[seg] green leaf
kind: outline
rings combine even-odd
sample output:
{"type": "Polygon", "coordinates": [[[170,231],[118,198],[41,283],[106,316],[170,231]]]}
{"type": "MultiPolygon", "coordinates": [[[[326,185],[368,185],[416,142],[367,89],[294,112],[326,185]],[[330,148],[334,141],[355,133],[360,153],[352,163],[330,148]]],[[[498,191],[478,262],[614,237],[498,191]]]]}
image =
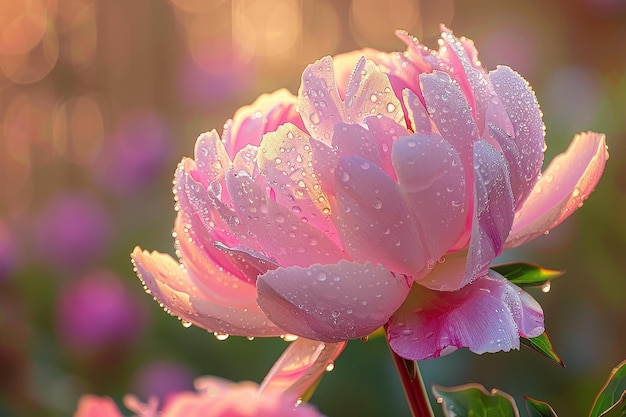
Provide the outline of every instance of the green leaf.
{"type": "Polygon", "coordinates": [[[559,355],[555,352],[553,347],[546,333],[545,332],[539,336],[532,338],[520,338],[522,344],[534,350],[549,359],[557,363],[563,367],[565,366],[562,360],[559,355]]]}
{"type": "Polygon", "coordinates": [[[626,416],[626,361],[622,361],[617,367],[613,369],[607,381],[598,395],[590,413],[590,417],[621,417],[626,416]]]}
{"type": "Polygon", "coordinates": [[[505,393],[495,389],[489,392],[481,385],[477,384],[469,384],[460,386],[447,388],[435,385],[432,389],[438,403],[442,403],[443,413],[447,417],[519,417],[519,412],[512,397],[505,393]]]}
{"type": "Polygon", "coordinates": [[[527,412],[529,417],[558,417],[556,413],[548,403],[541,401],[539,401],[527,396],[524,396],[527,412]]]}
{"type": "Polygon", "coordinates": [[[512,263],[508,264],[505,264],[493,266],[491,268],[515,284],[521,287],[542,287],[549,290],[549,282],[554,279],[564,274],[565,270],[551,270],[543,268],[538,265],[527,263],[512,263]]]}

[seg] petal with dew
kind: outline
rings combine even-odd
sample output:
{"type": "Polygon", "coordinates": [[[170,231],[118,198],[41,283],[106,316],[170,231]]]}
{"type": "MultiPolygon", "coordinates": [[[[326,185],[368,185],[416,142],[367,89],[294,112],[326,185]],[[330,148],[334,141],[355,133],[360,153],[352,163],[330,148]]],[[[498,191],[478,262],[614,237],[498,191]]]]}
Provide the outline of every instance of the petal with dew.
{"type": "MultiPolygon", "coordinates": [[[[143,283],[146,289],[169,313],[209,331],[241,336],[276,336],[286,333],[270,322],[256,304],[254,287],[241,282],[236,291],[231,292],[232,297],[225,298],[216,294],[213,298],[209,298],[206,293],[199,293],[190,286],[188,291],[178,291],[172,288],[184,286],[189,279],[185,271],[171,256],[155,252],[150,253],[135,247],[132,257],[138,277],[143,283]]],[[[210,282],[217,286],[225,285],[218,280],[210,282]]]]}
{"type": "Polygon", "coordinates": [[[477,280],[455,292],[442,292],[430,290],[420,286],[415,286],[400,309],[393,315],[387,326],[388,341],[391,347],[397,354],[407,359],[420,360],[443,356],[459,348],[466,347],[478,354],[519,349],[521,337],[536,337],[544,332],[543,313],[539,304],[528,294],[493,271],[477,280]]]}
{"type": "Polygon", "coordinates": [[[197,180],[201,182],[205,185],[208,185],[222,177],[224,173],[231,165],[231,161],[217,132],[213,131],[201,134],[196,141],[194,154],[197,174],[197,180]]]}
{"type": "Polygon", "coordinates": [[[513,222],[514,214],[514,200],[509,179],[508,166],[502,154],[486,141],[480,140],[474,145],[474,207],[471,236],[468,250],[466,275],[462,284],[470,283],[474,278],[486,274],[488,267],[495,257],[501,253],[513,222]]]}
{"type": "Polygon", "coordinates": [[[292,395],[296,398],[300,398],[312,387],[334,362],[346,346],[347,342],[326,343],[303,338],[299,338],[291,343],[272,367],[258,388],[260,393],[276,393],[280,394],[287,393],[292,395]]]}
{"type": "Polygon", "coordinates": [[[596,186],[604,170],[609,155],[607,150],[605,134],[586,132],[576,135],[566,151],[553,159],[533,189],[521,208],[517,211],[511,232],[507,240],[507,247],[515,247],[541,236],[561,223],[580,207],[596,186]]]}
{"type": "Polygon", "coordinates": [[[323,231],[301,220],[294,212],[294,207],[288,208],[277,203],[267,194],[265,186],[259,183],[259,178],[253,178],[245,171],[236,172],[232,169],[226,176],[226,184],[242,228],[250,233],[250,238],[256,240],[267,257],[275,259],[278,264],[285,266],[297,265],[304,266],[317,262],[326,263],[333,263],[344,257],[342,251],[323,231]]]}
{"type": "Polygon", "coordinates": [[[336,264],[327,265],[315,264],[307,268],[297,267],[281,268],[268,272],[260,277],[257,283],[258,303],[269,319],[288,332],[305,338],[327,342],[337,342],[366,336],[388,321],[393,312],[400,306],[410,289],[409,280],[401,275],[396,276],[381,265],[375,266],[370,263],[361,264],[342,260],[336,264]]]}
{"type": "Polygon", "coordinates": [[[402,107],[400,102],[392,90],[388,77],[381,72],[373,61],[367,59],[363,56],[358,62],[352,74],[346,90],[345,105],[346,110],[345,115],[346,121],[350,123],[361,123],[365,117],[381,115],[389,118],[399,124],[404,124],[404,116],[402,107]]]}
{"type": "Polygon", "coordinates": [[[350,158],[341,158],[335,172],[336,206],[334,217],[345,251],[358,262],[370,261],[376,263],[381,263],[395,273],[414,275],[426,267],[428,254],[425,242],[418,232],[397,184],[378,167],[365,159],[355,156],[350,158]]]}
{"type": "Polygon", "coordinates": [[[330,217],[330,207],[329,196],[325,193],[318,176],[314,169],[311,139],[307,134],[291,124],[287,124],[280,127],[274,132],[266,133],[259,148],[257,159],[260,170],[271,188],[272,198],[279,204],[290,209],[292,213],[302,221],[325,233],[337,245],[339,241],[335,227],[330,217]]]}
{"type": "Polygon", "coordinates": [[[434,266],[436,260],[445,254],[459,239],[465,230],[467,214],[465,171],[458,152],[438,134],[415,134],[399,138],[394,144],[392,156],[395,169],[398,176],[400,189],[424,240],[431,268],[434,266]]]}
{"type": "MultiPolygon", "coordinates": [[[[543,162],[543,153],[545,146],[545,130],[539,105],[533,91],[526,80],[508,67],[502,66],[489,73],[489,77],[497,94],[505,108],[513,128],[513,134],[508,133],[501,124],[495,123],[495,138],[500,144],[511,171],[511,183],[516,202],[516,207],[520,206],[527,197],[539,176],[543,162]]],[[[487,117],[489,122],[493,123],[489,113],[487,117]]]]}
{"type": "Polygon", "coordinates": [[[332,132],[336,124],[344,121],[345,110],[335,82],[332,57],[327,56],[306,67],[302,75],[302,80],[298,94],[298,106],[308,132],[313,138],[326,144],[330,144],[332,132]]]}
{"type": "Polygon", "coordinates": [[[261,95],[255,102],[250,105],[242,107],[236,112],[231,122],[226,124],[223,136],[227,151],[232,157],[247,145],[258,145],[261,141],[263,134],[274,130],[279,126],[288,122],[294,124],[300,128],[304,128],[301,118],[296,110],[297,98],[286,89],[280,89],[272,93],[261,95]]]}

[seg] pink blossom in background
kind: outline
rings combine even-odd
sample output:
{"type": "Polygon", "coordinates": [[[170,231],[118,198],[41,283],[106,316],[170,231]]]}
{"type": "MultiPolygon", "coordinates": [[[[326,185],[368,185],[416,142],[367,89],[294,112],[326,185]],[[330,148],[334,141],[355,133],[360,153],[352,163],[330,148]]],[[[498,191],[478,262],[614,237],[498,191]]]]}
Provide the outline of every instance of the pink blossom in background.
{"type": "Polygon", "coordinates": [[[93,264],[104,252],[111,237],[111,221],[110,216],[100,202],[90,194],[78,192],[74,193],[64,193],[56,195],[47,202],[38,214],[33,226],[34,241],[39,257],[51,265],[65,271],[79,271],[93,264]]]}
{"type": "Polygon", "coordinates": [[[521,337],[536,337],[544,331],[542,309],[530,295],[488,268],[505,247],[515,247],[540,236],[563,221],[588,197],[600,178],[608,155],[604,135],[588,132],[576,136],[567,152],[556,157],[543,174],[544,126],[536,97],[526,81],[505,65],[487,73],[479,64],[473,42],[443,28],[439,51],[431,51],[403,31],[397,34],[407,47],[405,52],[385,53],[369,49],[321,59],[305,68],[297,98],[284,90],[260,97],[255,103],[238,111],[220,135],[214,130],[198,137],[194,158],[184,158],[175,174],[177,261],[168,255],[134,249],[133,258],[139,276],[149,291],[171,314],[213,332],[247,336],[273,336],[286,333],[330,343],[363,337],[385,325],[390,346],[398,355],[411,359],[433,358],[464,346],[477,354],[519,348],[521,337]]]}
{"type": "Polygon", "coordinates": [[[118,346],[127,346],[137,340],[140,330],[145,324],[146,315],[129,290],[125,287],[121,278],[109,271],[98,271],[87,274],[63,289],[57,302],[56,311],[56,322],[58,334],[61,339],[62,344],[73,350],[92,351],[118,346]]]}
{"type": "MultiPolygon", "coordinates": [[[[139,416],[146,417],[261,417],[281,417],[285,416],[302,417],[319,417],[323,416],[313,406],[305,403],[296,406],[297,397],[286,395],[260,393],[256,384],[251,382],[231,383],[223,379],[212,377],[205,377],[196,380],[196,392],[182,392],[172,395],[169,402],[159,412],[155,400],[143,405],[133,397],[127,396],[125,402],[127,407],[139,416]]],[[[108,398],[102,398],[91,395],[85,395],[80,400],[74,417],[114,417],[123,415],[117,408],[112,400],[108,398]]]]}
{"type": "Polygon", "coordinates": [[[139,191],[148,187],[157,179],[168,159],[172,138],[171,133],[163,120],[155,113],[145,110],[136,110],[126,115],[119,123],[114,133],[104,141],[103,149],[96,162],[92,167],[94,176],[100,183],[111,191],[117,193],[128,194],[139,191]]]}

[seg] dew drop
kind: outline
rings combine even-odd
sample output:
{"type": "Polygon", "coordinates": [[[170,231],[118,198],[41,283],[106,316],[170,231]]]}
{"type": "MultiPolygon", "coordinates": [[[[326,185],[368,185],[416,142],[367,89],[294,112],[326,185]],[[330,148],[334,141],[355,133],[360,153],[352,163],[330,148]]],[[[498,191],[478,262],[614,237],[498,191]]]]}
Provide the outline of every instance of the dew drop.
{"type": "Polygon", "coordinates": [[[316,125],[320,123],[320,117],[318,113],[317,112],[313,112],[309,117],[310,120],[312,124],[316,125]]]}
{"type": "Polygon", "coordinates": [[[370,101],[373,103],[377,102],[378,100],[378,98],[376,94],[372,94],[370,97],[370,101]]]}
{"type": "Polygon", "coordinates": [[[334,363],[329,363],[326,367],[326,371],[329,372],[333,371],[335,367],[334,363]]]}
{"type": "Polygon", "coordinates": [[[327,279],[327,275],[323,272],[320,272],[317,276],[317,280],[321,282],[325,281],[327,279]]]}
{"type": "Polygon", "coordinates": [[[215,338],[219,341],[223,341],[229,338],[229,334],[217,332],[214,332],[214,334],[215,338]]]}
{"type": "Polygon", "coordinates": [[[342,171],[344,172],[341,172],[340,177],[343,182],[345,182],[349,181],[350,177],[350,176],[346,171],[342,171]]]}
{"type": "Polygon", "coordinates": [[[395,111],[396,107],[393,103],[389,102],[388,104],[387,102],[387,111],[390,113],[394,111],[395,111]]]}
{"type": "Polygon", "coordinates": [[[547,282],[541,286],[541,291],[544,293],[546,293],[550,292],[551,288],[551,284],[549,280],[548,282],[547,282]]]}
{"type": "Polygon", "coordinates": [[[192,326],[192,323],[188,321],[181,319],[181,324],[184,328],[188,328],[192,326]]]}

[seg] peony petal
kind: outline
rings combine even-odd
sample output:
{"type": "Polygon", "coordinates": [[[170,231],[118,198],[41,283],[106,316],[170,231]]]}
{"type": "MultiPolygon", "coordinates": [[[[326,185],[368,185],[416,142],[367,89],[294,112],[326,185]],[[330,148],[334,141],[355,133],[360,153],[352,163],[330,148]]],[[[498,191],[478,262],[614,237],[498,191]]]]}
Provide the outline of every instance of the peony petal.
{"type": "Polygon", "coordinates": [[[598,183],[609,155],[605,140],[605,135],[593,132],[587,132],[576,135],[567,150],[554,158],[537,183],[526,200],[516,214],[512,230],[507,240],[507,247],[515,247],[541,236],[561,223],[580,207],[598,183]]]}
{"type": "Polygon", "coordinates": [[[381,263],[394,272],[411,275],[423,270],[426,266],[428,254],[411,218],[410,213],[400,193],[398,185],[377,166],[359,156],[349,158],[341,158],[335,171],[336,181],[336,200],[335,221],[346,252],[357,261],[364,262],[368,260],[375,263],[381,263]]]}
{"type": "Polygon", "coordinates": [[[231,161],[217,132],[213,130],[199,136],[195,147],[194,154],[197,170],[197,180],[203,184],[208,185],[224,176],[224,172],[230,167],[231,161]]]}
{"type": "Polygon", "coordinates": [[[401,190],[425,243],[426,255],[429,260],[429,267],[434,267],[436,260],[445,254],[459,239],[465,230],[467,213],[465,170],[455,149],[439,135],[416,134],[408,137],[402,137],[394,143],[392,156],[395,169],[397,173],[401,190]]]}
{"type": "Polygon", "coordinates": [[[391,154],[392,154],[393,143],[400,137],[409,135],[408,130],[394,121],[384,116],[370,116],[365,119],[368,128],[377,144],[380,161],[379,167],[392,179],[397,182],[396,172],[393,166],[391,154]]]}
{"type": "Polygon", "coordinates": [[[336,149],[337,157],[343,157],[358,156],[370,161],[374,164],[380,166],[381,162],[377,142],[371,131],[357,124],[351,124],[339,123],[335,128],[332,141],[332,146],[336,149]]]}
{"type": "Polygon", "coordinates": [[[298,94],[298,105],[299,111],[305,123],[306,129],[315,139],[326,144],[330,144],[334,126],[344,120],[345,111],[335,82],[332,57],[327,56],[306,67],[302,75],[302,80],[298,94]]]}
{"type": "Polygon", "coordinates": [[[343,253],[324,232],[303,221],[293,213],[294,209],[285,207],[277,203],[266,193],[264,185],[258,183],[260,178],[253,178],[244,170],[238,172],[231,170],[226,176],[226,184],[238,217],[242,231],[246,231],[248,238],[256,240],[266,256],[274,259],[282,266],[298,265],[303,266],[316,262],[327,263],[333,263],[344,257],[343,253]]]}
{"type": "Polygon", "coordinates": [[[296,398],[302,397],[310,388],[314,386],[321,377],[334,362],[346,346],[347,342],[325,343],[302,338],[291,343],[272,367],[259,387],[259,393],[273,393],[280,394],[287,393],[292,395],[296,398]]]}
{"type": "Polygon", "coordinates": [[[258,304],[268,317],[287,332],[311,339],[326,342],[337,342],[366,336],[385,323],[393,313],[402,303],[411,288],[408,280],[403,276],[396,276],[381,265],[374,266],[369,262],[365,264],[354,263],[343,260],[336,264],[328,265],[315,264],[307,268],[298,267],[282,268],[268,272],[260,277],[257,283],[258,304]]]}
{"type": "Polygon", "coordinates": [[[448,141],[459,153],[464,164],[472,162],[473,143],[479,139],[479,134],[470,105],[457,84],[452,80],[448,74],[438,71],[431,74],[422,74],[420,78],[427,109],[432,119],[435,123],[442,137],[448,141]]]}
{"type": "MultiPolygon", "coordinates": [[[[286,333],[268,320],[256,304],[254,287],[241,282],[237,290],[230,292],[234,297],[226,299],[216,294],[212,299],[207,294],[198,292],[191,287],[185,292],[176,290],[172,287],[179,287],[190,280],[186,273],[173,258],[168,255],[155,252],[149,253],[136,248],[131,256],[138,276],[143,283],[146,289],[169,313],[209,331],[242,336],[275,336],[286,333]]],[[[225,285],[217,279],[206,284],[218,287],[225,285]]]]}
{"type": "Polygon", "coordinates": [[[109,397],[100,397],[90,394],[81,396],[78,402],[77,409],[73,416],[76,417],[122,417],[121,413],[117,407],[116,403],[109,397]]]}
{"type": "Polygon", "coordinates": [[[358,62],[353,72],[346,90],[345,103],[345,121],[349,123],[361,123],[365,117],[381,115],[387,117],[399,124],[404,124],[404,116],[402,107],[400,102],[392,90],[388,77],[379,70],[375,63],[362,57],[358,62]]]}
{"type": "Polygon", "coordinates": [[[388,341],[391,347],[397,354],[407,359],[420,360],[432,358],[447,354],[459,348],[466,347],[478,354],[519,349],[520,343],[519,337],[537,337],[544,331],[542,310],[539,304],[528,294],[493,271],[486,275],[457,291],[451,292],[440,292],[427,289],[420,286],[415,286],[397,313],[393,315],[387,326],[388,341]]]}
{"type": "Polygon", "coordinates": [[[280,266],[272,260],[257,252],[255,252],[243,247],[231,248],[220,242],[217,242],[213,245],[218,249],[229,255],[233,259],[233,263],[237,265],[241,274],[243,274],[247,277],[250,284],[255,285],[259,274],[263,274],[269,270],[277,269],[280,266]]]}
{"type": "Polygon", "coordinates": [[[472,232],[468,250],[466,275],[462,284],[467,284],[477,277],[486,274],[488,266],[501,252],[512,225],[514,216],[514,202],[509,179],[509,173],[507,165],[502,154],[486,141],[482,140],[475,143],[474,150],[474,169],[475,173],[474,182],[474,209],[472,225],[472,232]]]}
{"type": "Polygon", "coordinates": [[[242,107],[236,112],[231,122],[225,126],[224,139],[228,153],[233,156],[246,146],[259,144],[264,133],[276,130],[278,126],[288,122],[294,124],[300,128],[304,128],[301,118],[296,109],[297,100],[287,89],[280,89],[270,94],[263,94],[251,105],[242,107]]]}
{"type": "Polygon", "coordinates": [[[334,225],[330,217],[331,205],[327,196],[314,169],[311,139],[308,135],[293,125],[287,124],[274,131],[266,134],[259,148],[258,159],[259,168],[270,187],[273,198],[277,203],[290,209],[292,213],[302,221],[325,233],[335,244],[339,244],[339,239],[334,225]]]}
{"type": "MultiPolygon", "coordinates": [[[[511,183],[517,207],[521,205],[530,192],[540,174],[543,161],[543,153],[545,146],[545,130],[540,109],[534,93],[527,81],[508,67],[501,66],[488,74],[495,92],[501,100],[512,124],[513,129],[512,136],[502,124],[496,124],[497,128],[493,128],[495,138],[500,144],[511,171],[511,183]]],[[[489,113],[486,118],[491,118],[489,113]]]]}
{"type": "Polygon", "coordinates": [[[432,132],[432,122],[424,105],[418,96],[412,91],[406,88],[403,92],[403,101],[407,110],[407,114],[414,132],[428,134],[432,132]]]}

